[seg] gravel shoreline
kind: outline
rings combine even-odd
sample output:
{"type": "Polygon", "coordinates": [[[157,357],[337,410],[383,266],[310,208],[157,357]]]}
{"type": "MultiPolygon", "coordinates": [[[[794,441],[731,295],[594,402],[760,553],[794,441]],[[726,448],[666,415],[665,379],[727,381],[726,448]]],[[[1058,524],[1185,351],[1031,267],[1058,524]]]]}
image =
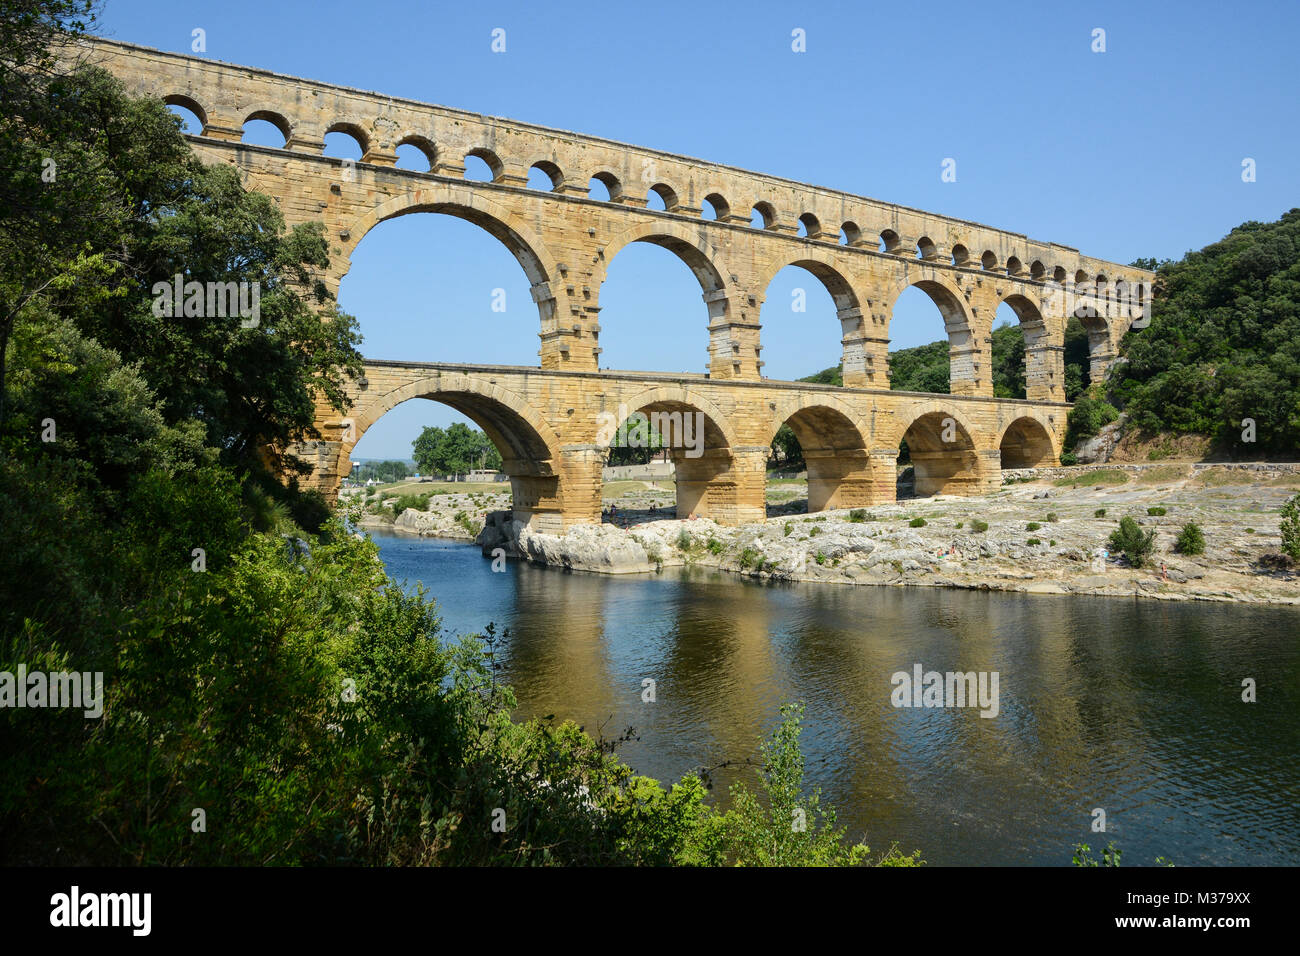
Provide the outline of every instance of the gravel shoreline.
{"type": "Polygon", "coordinates": [[[616,521],[572,528],[562,536],[538,534],[509,519],[509,493],[434,496],[428,512],[405,511],[394,523],[368,518],[362,527],[381,525],[402,532],[477,541],[487,556],[502,548],[508,556],[554,566],[599,573],[644,573],[677,566],[708,567],[765,580],[874,585],[947,587],[1032,593],[1300,605],[1300,573],[1262,568],[1260,556],[1280,551],[1279,513],[1284,502],[1300,488],[1300,474],[1294,466],[1202,466],[1161,464],[1009,473],[1001,491],[978,497],[935,496],[861,509],[804,514],[799,485],[770,485],[768,520],[740,527],[722,527],[707,519],[678,520],[659,516],[672,500],[671,491],[648,488],[607,500],[618,508],[616,521]],[[1110,534],[1126,514],[1157,534],[1155,552],[1143,568],[1131,568],[1120,556],[1101,557],[1110,534]],[[1194,521],[1205,532],[1205,554],[1187,557],[1173,552],[1176,536],[1186,521],[1194,521]],[[986,531],[974,530],[976,520],[988,523],[986,531]]]}

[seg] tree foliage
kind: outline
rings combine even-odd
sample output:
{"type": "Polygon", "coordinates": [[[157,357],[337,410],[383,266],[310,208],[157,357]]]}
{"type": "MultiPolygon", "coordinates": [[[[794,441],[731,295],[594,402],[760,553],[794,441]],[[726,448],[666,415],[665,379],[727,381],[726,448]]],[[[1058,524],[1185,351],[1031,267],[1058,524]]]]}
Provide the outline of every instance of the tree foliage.
{"type": "Polygon", "coordinates": [[[1218,242],[1160,266],[1149,328],[1131,331],[1122,342],[1122,359],[1107,384],[1112,401],[1128,413],[1134,423],[1145,431],[1205,434],[1234,454],[1291,453],[1300,445],[1300,209],[1292,209],[1274,223],[1246,222],[1218,242]],[[1254,443],[1243,437],[1246,418],[1254,422],[1254,443]]]}
{"type": "Polygon", "coordinates": [[[434,426],[426,426],[413,442],[413,456],[422,475],[441,474],[462,475],[474,469],[499,469],[503,463],[500,455],[486,434],[476,429],[471,429],[462,422],[457,422],[444,429],[434,426]]]}

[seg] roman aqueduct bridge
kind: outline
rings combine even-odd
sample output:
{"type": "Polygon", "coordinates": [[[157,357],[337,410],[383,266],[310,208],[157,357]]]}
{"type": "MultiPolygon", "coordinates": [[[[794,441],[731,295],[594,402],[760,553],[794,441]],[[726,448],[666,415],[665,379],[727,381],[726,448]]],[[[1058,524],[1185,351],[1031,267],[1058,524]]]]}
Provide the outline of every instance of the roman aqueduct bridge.
{"type": "Polygon", "coordinates": [[[333,496],[365,429],[396,404],[416,396],[442,400],[478,423],[499,447],[512,482],[516,517],[548,530],[599,520],[601,475],[610,415],[653,410],[699,416],[706,437],[699,457],[676,450],[678,510],[734,523],[763,518],[765,462],[772,436],[788,421],[806,451],[810,510],[892,502],[900,440],[907,439],[919,493],[975,494],[1000,485],[1001,469],[1057,462],[1065,429],[1064,333],[1074,302],[1060,288],[1075,283],[1128,304],[1081,314],[1089,336],[1091,377],[1101,379],[1138,311],[1151,274],[1007,231],[749,171],[608,140],[112,41],[89,41],[87,57],[119,77],[129,90],[192,111],[203,127],[190,141],[203,161],[236,165],[248,186],[275,198],[288,224],[322,221],[332,250],[324,282],[336,293],[357,245],[379,222],[418,211],[454,215],[482,227],[508,247],[527,275],[538,311],[539,365],[530,367],[367,361],[365,374],[348,388],[354,404],[344,416],[321,403],[317,426],[323,437],[296,450],[315,464],[311,481],[333,496]],[[600,291],[611,260],[632,242],[655,243],[677,255],[699,280],[709,335],[707,374],[613,371],[600,368],[600,291]],[[843,387],[763,379],[760,310],[768,283],[791,265],[805,269],[828,289],[842,327],[843,387]],[[890,391],[888,353],[893,304],[912,285],[927,293],[943,315],[950,345],[951,395],[890,391]],[[1026,399],[993,398],[991,339],[993,320],[1002,302],[1015,311],[1025,342],[1026,399]],[[282,149],[241,143],[245,122],[266,119],[285,136],[282,149]],[[323,156],[325,136],[335,131],[354,137],[362,153],[356,162],[323,156]],[[397,168],[397,148],[414,145],[429,162],[424,173],[397,168]],[[466,180],[467,157],[483,159],[492,181],[466,180]],[[549,190],[528,187],[534,168],[546,174],[549,190]]]}

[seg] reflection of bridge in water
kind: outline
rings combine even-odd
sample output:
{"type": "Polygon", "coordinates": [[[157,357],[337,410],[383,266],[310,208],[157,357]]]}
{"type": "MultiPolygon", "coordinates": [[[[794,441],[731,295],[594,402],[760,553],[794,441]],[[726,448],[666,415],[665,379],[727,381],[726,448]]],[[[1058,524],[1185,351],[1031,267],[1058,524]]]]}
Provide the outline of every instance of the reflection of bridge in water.
{"type": "MultiPolygon", "coordinates": [[[[100,39],[88,44],[89,58],[124,80],[129,90],[193,111],[203,130],[189,142],[204,161],[235,164],[249,187],[274,196],[288,224],[323,222],[332,260],[320,278],[335,293],[363,236],[386,219],[420,211],[454,215],[483,227],[509,249],[527,274],[539,314],[539,368],[368,362],[365,376],[348,388],[356,403],[347,416],[319,406],[321,439],[296,450],[315,464],[314,484],[334,495],[353,447],[371,423],[402,400],[425,396],[451,405],[481,426],[502,451],[520,517],[548,529],[600,520],[601,413],[659,411],[702,415],[706,442],[699,458],[676,454],[678,509],[730,523],[762,518],[765,459],[774,431],[787,420],[804,448],[809,478],[809,511],[892,501],[899,442],[907,438],[919,494],[981,492],[999,484],[1001,468],[1056,461],[1065,429],[1064,334],[1072,303],[1060,285],[1083,282],[1139,308],[1150,273],[1081,255],[1075,249],[978,224],[651,149],[100,39]],[[599,371],[600,291],[611,260],[632,242],[650,242],[678,255],[700,282],[709,337],[708,375],[599,371]],[[770,280],[786,266],[800,266],[825,286],[835,304],[841,333],[844,388],[762,380],[759,313],[770,280]],[[951,396],[889,392],[888,352],[893,305],[911,285],[925,291],[942,313],[950,344],[951,396]],[[1026,399],[993,399],[991,325],[1003,302],[1015,312],[1024,337],[1026,399]],[[270,121],[285,137],[281,149],[242,144],[245,122],[270,121]],[[323,157],[324,136],[339,131],[357,140],[360,162],[323,157]],[[396,149],[416,146],[428,160],[427,173],[396,169],[396,149]],[[464,179],[467,157],[483,159],[493,179],[483,183],[464,179]],[[528,188],[531,170],[545,174],[550,190],[528,188]]],[[[1128,306],[1118,314],[1085,313],[1092,379],[1102,377],[1134,315],[1128,306]]]]}

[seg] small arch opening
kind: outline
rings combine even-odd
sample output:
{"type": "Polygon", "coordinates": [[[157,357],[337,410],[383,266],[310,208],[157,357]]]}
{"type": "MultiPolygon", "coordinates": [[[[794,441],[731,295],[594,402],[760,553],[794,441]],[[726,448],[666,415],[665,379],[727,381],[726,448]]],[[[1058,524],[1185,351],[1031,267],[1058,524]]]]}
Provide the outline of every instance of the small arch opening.
{"type": "Polygon", "coordinates": [[[268,111],[255,111],[244,121],[241,142],[253,145],[282,149],[286,148],[290,133],[290,127],[287,120],[279,114],[268,111]]]}
{"type": "Polygon", "coordinates": [[[842,226],[840,233],[840,245],[852,246],[861,242],[862,234],[860,227],[852,221],[846,221],[842,226]]]}
{"type": "Polygon", "coordinates": [[[761,201],[752,206],[750,226],[757,229],[770,229],[775,225],[776,215],[774,207],[766,201],[761,201]]]}
{"type": "Polygon", "coordinates": [[[410,136],[399,141],[395,151],[397,158],[396,168],[420,172],[431,172],[434,166],[436,153],[434,146],[429,140],[419,137],[410,136]]]}
{"type": "Polygon", "coordinates": [[[468,181],[497,182],[504,173],[504,165],[494,152],[484,148],[477,148],[467,153],[464,162],[465,170],[464,179],[468,181]]]}
{"type": "Polygon", "coordinates": [[[544,191],[554,191],[560,187],[564,181],[563,176],[558,166],[552,162],[544,160],[533,164],[529,170],[527,187],[544,191]]]}
{"type": "Polygon", "coordinates": [[[952,265],[960,267],[967,267],[970,263],[970,253],[966,246],[958,244],[953,247],[952,254],[952,265]]]}
{"type": "Polygon", "coordinates": [[[709,220],[724,220],[730,215],[730,207],[724,197],[717,193],[710,193],[702,202],[702,218],[709,220]]]}
{"type": "Polygon", "coordinates": [[[819,220],[812,213],[804,213],[799,218],[798,235],[805,238],[815,238],[820,235],[821,229],[819,220]]]}
{"type": "Polygon", "coordinates": [[[677,193],[670,187],[663,183],[656,183],[647,191],[647,209],[669,212],[673,211],[678,205],[677,193]]]}
{"type": "Polygon", "coordinates": [[[334,159],[343,159],[358,161],[365,155],[365,148],[356,134],[349,130],[337,126],[325,133],[325,148],[321,152],[321,156],[330,156],[334,159]]]}
{"type": "Polygon", "coordinates": [[[183,95],[175,94],[164,97],[164,102],[170,112],[181,120],[181,130],[184,134],[197,136],[202,134],[206,126],[206,113],[196,101],[183,95]]]}
{"type": "Polygon", "coordinates": [[[995,253],[991,251],[985,251],[981,258],[981,267],[986,271],[996,271],[998,268],[998,259],[995,253]]]}
{"type": "Polygon", "coordinates": [[[618,202],[622,196],[622,190],[619,180],[611,173],[602,171],[593,175],[589,181],[589,198],[609,202],[618,202]]]}

